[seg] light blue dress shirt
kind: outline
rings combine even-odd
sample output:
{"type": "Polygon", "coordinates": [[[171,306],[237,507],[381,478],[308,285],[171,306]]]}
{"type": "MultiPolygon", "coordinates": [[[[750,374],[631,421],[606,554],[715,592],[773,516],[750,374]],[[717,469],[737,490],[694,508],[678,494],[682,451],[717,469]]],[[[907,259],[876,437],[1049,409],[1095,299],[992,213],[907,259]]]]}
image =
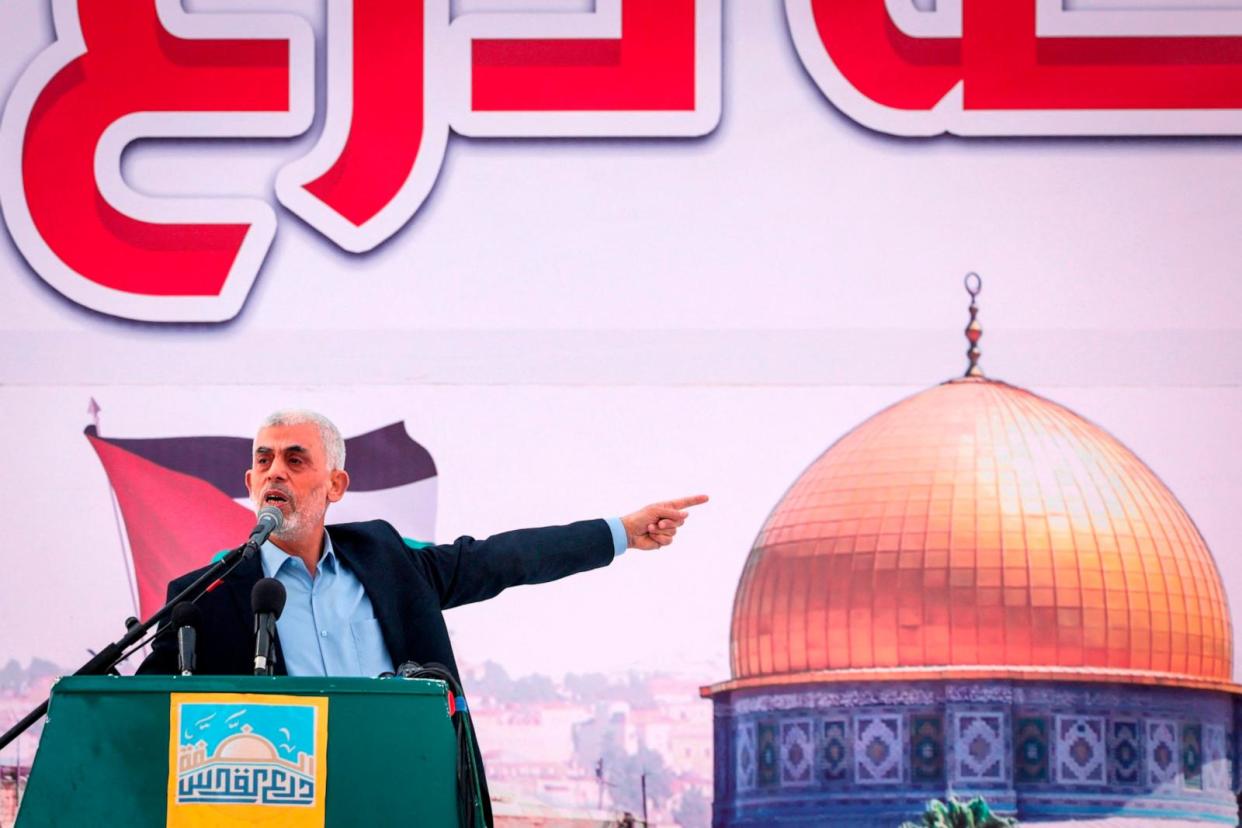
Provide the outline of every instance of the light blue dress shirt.
{"type": "Polygon", "coordinates": [[[330,537],[325,530],[324,548],[313,579],[301,559],[287,554],[267,540],[261,548],[262,567],[266,577],[274,577],[284,585],[287,595],[285,607],[276,624],[286,671],[291,676],[374,676],[394,668],[371,603],[360,581],[335,556],[330,537]]]}
{"type": "MultiPolygon", "coordinates": [[[[329,533],[325,531],[323,551],[313,578],[300,558],[289,555],[267,540],[261,548],[261,560],[264,576],[278,579],[286,589],[286,604],[276,624],[286,671],[289,676],[376,676],[394,668],[371,603],[360,581],[335,555],[329,533]]],[[[614,546],[614,556],[622,554],[627,547],[625,530],[619,518],[608,518],[608,523],[614,546]]],[[[407,541],[412,547],[423,545],[407,541]]]]}

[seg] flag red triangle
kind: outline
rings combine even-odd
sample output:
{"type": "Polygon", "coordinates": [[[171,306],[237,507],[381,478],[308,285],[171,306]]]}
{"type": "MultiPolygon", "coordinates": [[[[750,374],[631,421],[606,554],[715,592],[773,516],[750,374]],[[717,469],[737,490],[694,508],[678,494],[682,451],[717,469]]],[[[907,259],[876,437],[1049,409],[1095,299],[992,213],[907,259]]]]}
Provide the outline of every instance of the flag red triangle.
{"type": "Polygon", "coordinates": [[[198,478],[167,469],[88,433],[87,437],[98,454],[119,503],[131,552],[137,585],[141,617],[146,618],[165,603],[168,581],[191,570],[207,565],[218,551],[236,546],[245,540],[255,523],[254,513],[240,505],[214,486],[198,478]]]}

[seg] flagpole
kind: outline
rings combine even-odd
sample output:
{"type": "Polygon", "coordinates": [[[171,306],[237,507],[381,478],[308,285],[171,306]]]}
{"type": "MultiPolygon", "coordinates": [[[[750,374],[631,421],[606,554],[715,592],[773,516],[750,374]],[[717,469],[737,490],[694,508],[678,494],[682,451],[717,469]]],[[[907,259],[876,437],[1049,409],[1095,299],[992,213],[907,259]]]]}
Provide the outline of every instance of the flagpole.
{"type": "Polygon", "coordinates": [[[114,488],[109,479],[109,492],[113,507],[114,517],[121,549],[121,553],[126,572],[133,610],[133,614],[136,618],[139,614],[139,605],[136,586],[136,576],[133,569],[132,560],[132,555],[125,540],[122,518],[119,509],[119,505],[114,488]]]}
{"type": "MultiPolygon", "coordinates": [[[[120,548],[131,598],[131,602],[134,617],[139,617],[140,609],[137,592],[136,575],[134,571],[132,560],[132,553],[129,549],[125,536],[123,519],[120,512],[118,499],[110,477],[108,477],[108,486],[120,548]]],[[[101,408],[92,396],[88,406],[87,413],[92,417],[95,432],[98,436],[100,420],[99,415],[101,408]]]]}

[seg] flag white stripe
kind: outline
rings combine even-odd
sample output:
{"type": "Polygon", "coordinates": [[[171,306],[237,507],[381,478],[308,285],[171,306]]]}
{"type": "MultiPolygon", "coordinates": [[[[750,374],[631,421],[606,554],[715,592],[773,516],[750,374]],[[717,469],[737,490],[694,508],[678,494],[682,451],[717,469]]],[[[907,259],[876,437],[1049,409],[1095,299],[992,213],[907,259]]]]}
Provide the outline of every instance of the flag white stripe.
{"type": "MultiPolygon", "coordinates": [[[[394,525],[404,537],[422,541],[433,541],[435,537],[435,519],[437,499],[437,476],[404,485],[367,492],[347,492],[343,499],[329,507],[327,518],[328,524],[383,519],[394,525]]],[[[253,504],[247,499],[237,499],[238,503],[253,510],[253,504]]]]}

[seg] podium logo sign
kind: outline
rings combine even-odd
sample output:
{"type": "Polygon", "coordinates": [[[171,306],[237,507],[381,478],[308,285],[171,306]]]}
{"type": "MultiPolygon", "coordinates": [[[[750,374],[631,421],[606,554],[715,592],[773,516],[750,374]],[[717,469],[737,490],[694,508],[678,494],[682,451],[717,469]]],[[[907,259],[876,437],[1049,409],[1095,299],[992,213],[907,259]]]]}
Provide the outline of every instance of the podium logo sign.
{"type": "Polygon", "coordinates": [[[221,694],[175,693],[171,694],[167,823],[170,828],[193,828],[226,824],[273,825],[321,828],[324,824],[328,699],[260,694],[221,694]]]}

